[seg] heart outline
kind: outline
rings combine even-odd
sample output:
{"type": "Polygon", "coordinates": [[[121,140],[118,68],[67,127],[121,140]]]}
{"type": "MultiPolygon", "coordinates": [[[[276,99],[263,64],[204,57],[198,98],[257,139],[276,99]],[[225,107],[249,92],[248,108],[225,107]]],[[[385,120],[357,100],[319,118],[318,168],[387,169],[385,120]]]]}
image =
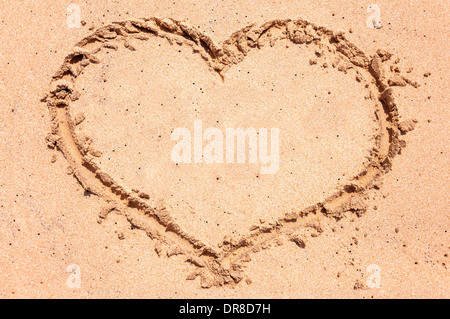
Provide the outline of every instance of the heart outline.
{"type": "MultiPolygon", "coordinates": [[[[78,42],[73,51],[66,56],[63,64],[53,77],[49,94],[43,99],[47,104],[51,115],[52,131],[48,139],[62,152],[69,163],[75,177],[86,190],[103,198],[108,204],[100,214],[100,220],[105,218],[110,212],[115,211],[122,213],[134,227],[144,230],[150,238],[155,239],[169,247],[168,256],[179,254],[185,255],[188,261],[198,267],[188,279],[200,276],[202,287],[208,288],[214,285],[237,284],[243,280],[242,268],[244,263],[250,260],[250,255],[260,250],[265,245],[275,241],[282,235],[289,235],[291,231],[307,224],[310,218],[320,214],[330,217],[339,216],[345,209],[356,212],[360,209],[357,200],[362,192],[375,186],[379,177],[390,170],[393,157],[398,154],[403,146],[399,138],[398,113],[393,93],[381,71],[381,62],[377,55],[371,60],[360,50],[346,39],[342,32],[335,32],[302,19],[273,20],[260,25],[250,25],[234,33],[219,47],[210,37],[184,22],[171,19],[145,18],[112,23],[97,30],[89,36],[78,42]],[[76,134],[74,129],[76,125],[69,111],[69,103],[79,98],[79,94],[73,88],[73,83],[82,70],[91,63],[101,63],[95,55],[103,49],[118,49],[117,42],[130,50],[134,50],[129,38],[147,40],[149,36],[157,36],[165,38],[170,42],[181,42],[192,46],[203,57],[210,67],[222,76],[226,69],[242,61],[250,50],[260,47],[259,41],[266,33],[274,28],[283,29],[287,39],[296,44],[316,44],[315,36],[329,40],[330,46],[335,48],[335,54],[345,58],[355,68],[372,76],[380,104],[374,109],[381,129],[370,160],[365,169],[339,191],[330,197],[316,204],[296,212],[287,213],[275,223],[248,234],[233,242],[224,241],[219,250],[207,246],[191,235],[183,231],[167,211],[149,206],[139,195],[128,192],[97,166],[93,159],[90,149],[85,147],[76,134]],[[94,44],[102,44],[92,50],[87,50],[94,44]]],[[[300,246],[302,240],[291,238],[300,246]]]]}

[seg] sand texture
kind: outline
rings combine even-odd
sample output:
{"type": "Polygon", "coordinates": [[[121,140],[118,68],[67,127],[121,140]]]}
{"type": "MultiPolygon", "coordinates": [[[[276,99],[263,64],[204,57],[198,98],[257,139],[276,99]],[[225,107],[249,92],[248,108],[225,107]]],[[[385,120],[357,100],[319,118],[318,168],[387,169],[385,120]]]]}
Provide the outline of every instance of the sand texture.
{"type": "Polygon", "coordinates": [[[0,196],[1,298],[130,298],[411,298],[450,297],[448,255],[450,248],[448,201],[448,57],[447,10],[445,2],[378,2],[382,21],[369,28],[366,20],[374,8],[343,1],[320,5],[310,0],[284,4],[268,1],[250,4],[243,1],[219,4],[206,1],[179,4],[147,1],[79,3],[81,24],[72,29],[68,19],[75,13],[68,3],[59,1],[49,7],[45,4],[2,5],[0,99],[2,103],[0,196]],[[272,155],[277,151],[279,162],[261,161],[261,145],[248,141],[249,150],[207,162],[213,153],[208,128],[224,137],[220,149],[226,146],[228,128],[253,128],[259,144],[268,129],[272,155]],[[181,128],[193,133],[193,147],[186,163],[173,160],[174,135],[181,128]]]}

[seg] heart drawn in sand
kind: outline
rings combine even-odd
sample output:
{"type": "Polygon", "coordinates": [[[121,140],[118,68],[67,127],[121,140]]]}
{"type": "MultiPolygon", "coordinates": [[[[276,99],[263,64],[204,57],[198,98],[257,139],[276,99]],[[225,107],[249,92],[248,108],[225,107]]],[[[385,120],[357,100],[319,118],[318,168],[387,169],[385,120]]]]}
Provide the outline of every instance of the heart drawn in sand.
{"type": "MultiPolygon", "coordinates": [[[[210,37],[184,22],[171,19],[150,18],[113,23],[103,27],[77,44],[53,78],[49,94],[45,97],[52,117],[52,132],[47,139],[61,150],[71,167],[73,174],[86,190],[103,198],[107,207],[100,213],[100,221],[112,211],[123,214],[134,227],[145,231],[150,238],[157,240],[155,250],[165,256],[182,255],[196,268],[187,279],[201,278],[202,287],[240,283],[245,276],[241,270],[253,253],[272,245],[279,245],[284,237],[305,248],[305,237],[309,233],[320,234],[322,231],[318,218],[341,217],[347,210],[358,214],[365,210],[360,194],[376,185],[377,179],[391,168],[391,160],[403,147],[399,135],[396,101],[383,73],[380,56],[369,57],[346,39],[342,32],[335,32],[303,20],[274,20],[261,25],[252,25],[236,32],[219,47],[210,37]],[[178,186],[174,182],[179,175],[169,173],[180,169],[173,162],[161,170],[166,173],[168,184],[141,184],[137,173],[133,180],[139,185],[122,184],[121,171],[126,171],[126,166],[112,173],[103,158],[123,155],[122,162],[128,157],[137,163],[142,153],[132,146],[130,151],[124,147],[134,142],[126,140],[116,153],[115,143],[132,131],[148,111],[139,108],[137,102],[134,119],[113,124],[113,118],[122,121],[121,114],[110,118],[103,112],[104,102],[93,101],[97,96],[87,91],[101,90],[110,85],[103,100],[108,99],[107,93],[118,95],[108,100],[122,111],[121,104],[127,102],[126,96],[134,97],[147,94],[137,83],[139,74],[114,80],[109,72],[120,74],[132,68],[139,69],[140,63],[129,65],[111,62],[121,56],[127,61],[129,55],[145,58],[146,51],[137,50],[141,43],[168,41],[182,57],[182,48],[188,48],[202,58],[197,62],[174,62],[173,69],[164,70],[170,75],[171,70],[208,74],[200,76],[193,85],[203,85],[195,99],[222,101],[223,107],[198,110],[193,107],[182,109],[174,102],[167,104],[168,96],[164,93],[158,107],[153,108],[153,123],[155,126],[165,121],[160,128],[172,130],[181,123],[188,125],[196,119],[196,111],[203,116],[208,126],[224,121],[223,126],[241,126],[248,118],[248,126],[265,124],[267,129],[283,122],[285,128],[295,129],[299,124],[291,119],[302,114],[306,123],[314,113],[314,121],[336,121],[324,135],[328,140],[332,135],[342,139],[334,142],[336,149],[343,149],[342,138],[339,134],[339,118],[348,117],[356,131],[349,131],[354,137],[369,127],[369,120],[361,124],[358,107],[363,117],[371,113],[374,127],[366,153],[356,151],[361,167],[351,163],[358,171],[350,172],[346,166],[335,166],[350,175],[340,185],[339,190],[329,193],[312,194],[322,190],[314,180],[303,196],[311,201],[294,202],[292,207],[288,206],[291,199],[283,193],[294,187],[298,177],[290,177],[306,164],[289,164],[301,157],[295,152],[295,138],[285,138],[281,153],[292,156],[281,170],[280,177],[268,177],[264,179],[247,166],[237,173],[226,166],[204,174],[207,166],[185,168],[186,183],[197,189],[195,196],[200,196],[206,192],[205,179],[213,179],[224,184],[217,184],[217,196],[212,200],[221,212],[229,208],[220,190],[228,184],[239,188],[238,176],[252,173],[252,178],[260,179],[236,191],[234,197],[243,194],[249,185],[254,185],[254,193],[248,193],[249,201],[238,199],[234,204],[244,211],[252,210],[258,202],[263,213],[279,207],[280,215],[271,220],[243,226],[250,231],[226,233],[222,227],[214,231],[224,238],[217,245],[194,236],[187,223],[180,223],[177,216],[206,197],[194,197],[193,203],[177,209],[167,198],[152,198],[161,189],[160,194],[174,197],[173,203],[183,202],[184,191],[190,187],[178,186]],[[348,90],[364,92],[364,98],[354,104],[321,109],[320,94],[306,90],[293,92],[279,91],[277,96],[273,91],[273,86],[283,87],[286,82],[272,82],[272,87],[261,91],[260,95],[254,93],[266,84],[264,72],[258,69],[257,75],[249,75],[259,79],[245,88],[251,79],[244,78],[253,70],[250,62],[264,55],[267,58],[271,48],[281,43],[284,49],[277,47],[280,52],[300,47],[305,60],[301,62],[309,68],[310,75],[303,73],[302,83],[309,83],[308,79],[334,72],[342,87],[334,101],[340,101],[339,96],[353,96],[355,93],[341,94],[350,77],[355,87],[348,90]],[[283,111],[270,108],[273,103],[289,96],[288,103],[299,96],[313,101],[315,97],[319,102],[297,111],[290,110],[275,121],[265,123],[266,113],[275,114],[283,111]],[[80,134],[80,127],[88,130],[96,125],[110,125],[109,131],[103,132],[106,140],[111,132],[122,132],[122,138],[109,141],[114,150],[97,149],[91,138],[80,134]],[[265,196],[257,197],[267,189],[275,188],[278,197],[264,201],[265,196]],[[89,78],[86,74],[90,68],[101,67],[100,78],[89,78]],[[236,91],[253,100],[242,107],[236,91]],[[91,116],[79,113],[79,108],[90,108],[91,116]],[[246,80],[229,85],[228,78],[246,80]],[[233,111],[226,110],[227,103],[233,106],[233,111]],[[170,121],[178,120],[173,128],[170,121]],[[287,185],[284,190],[277,185],[287,185]]],[[[264,63],[275,60],[287,61],[288,58],[279,53],[264,63]]],[[[322,153],[307,153],[314,158],[309,163],[318,163],[322,153]]],[[[183,102],[198,106],[191,95],[185,95],[183,102]]],[[[148,130],[151,138],[161,138],[160,132],[148,130]]],[[[153,96],[145,96],[144,100],[156,103],[153,96]]],[[[317,145],[311,138],[305,145],[317,145]]],[[[277,70],[266,64],[267,69],[273,73],[277,70]]],[[[333,154],[342,163],[339,153],[333,154]]],[[[285,63],[284,70],[291,67],[285,63]]]]}

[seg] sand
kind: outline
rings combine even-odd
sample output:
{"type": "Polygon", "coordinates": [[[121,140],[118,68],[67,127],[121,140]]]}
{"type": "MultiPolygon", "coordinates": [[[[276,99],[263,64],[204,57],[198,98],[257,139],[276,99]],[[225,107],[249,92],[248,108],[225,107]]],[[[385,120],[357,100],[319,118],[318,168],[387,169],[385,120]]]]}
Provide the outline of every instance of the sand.
{"type": "Polygon", "coordinates": [[[446,72],[446,10],[444,3],[380,2],[382,28],[367,27],[368,8],[343,1],[320,7],[312,2],[248,4],[244,2],[217,5],[212,3],[154,4],[137,1],[129,4],[81,3],[81,28],[66,28],[66,2],[49,9],[43,4],[1,8],[12,14],[3,16],[0,95],[2,103],[2,153],[0,224],[3,253],[1,257],[1,297],[80,298],[110,297],[189,298],[250,298],[419,298],[449,297],[448,254],[448,170],[446,72]],[[203,129],[250,128],[279,128],[279,164],[274,174],[263,174],[265,163],[205,163],[175,163],[171,157],[172,134],[178,127],[193,132],[199,120],[203,129]]]}

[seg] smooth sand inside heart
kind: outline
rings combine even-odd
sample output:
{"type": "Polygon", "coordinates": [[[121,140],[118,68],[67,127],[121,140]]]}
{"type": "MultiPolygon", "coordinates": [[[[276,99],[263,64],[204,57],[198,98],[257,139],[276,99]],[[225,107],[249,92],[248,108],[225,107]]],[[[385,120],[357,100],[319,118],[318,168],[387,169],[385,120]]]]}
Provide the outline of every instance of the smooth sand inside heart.
{"type": "Polygon", "coordinates": [[[330,196],[362,170],[374,144],[373,138],[377,130],[373,104],[363,83],[355,80],[356,74],[351,68],[345,73],[331,67],[332,60],[314,64],[317,57],[314,47],[295,45],[286,40],[279,40],[274,45],[252,50],[242,63],[232,66],[224,75],[224,80],[206,64],[198,54],[193,54],[192,48],[176,44],[172,45],[162,38],[152,38],[136,44],[136,51],[124,50],[110,50],[103,58],[101,64],[92,65],[77,78],[75,89],[81,93],[81,98],[70,106],[72,116],[82,113],[86,118],[77,128],[76,135],[92,137],[92,147],[103,153],[96,161],[101,169],[109,174],[121,185],[130,190],[136,189],[149,195],[148,201],[155,207],[165,207],[183,229],[210,245],[217,244],[226,235],[245,235],[252,225],[273,222],[288,212],[301,210],[330,196]],[[261,174],[261,164],[224,163],[178,164],[171,159],[171,152],[176,142],[171,139],[171,132],[177,128],[185,128],[193,133],[195,120],[202,120],[203,129],[211,127],[218,128],[225,134],[225,128],[279,128],[279,170],[274,174],[261,174]]]}

